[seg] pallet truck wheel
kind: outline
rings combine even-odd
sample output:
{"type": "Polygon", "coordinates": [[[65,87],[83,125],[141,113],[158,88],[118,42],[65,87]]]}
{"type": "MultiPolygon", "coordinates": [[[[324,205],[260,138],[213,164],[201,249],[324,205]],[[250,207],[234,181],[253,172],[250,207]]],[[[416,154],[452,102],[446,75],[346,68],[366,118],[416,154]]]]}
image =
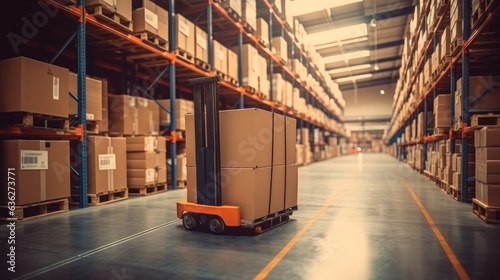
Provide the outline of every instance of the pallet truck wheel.
{"type": "Polygon", "coordinates": [[[188,230],[192,230],[196,228],[197,224],[197,218],[194,214],[190,213],[184,213],[182,217],[182,222],[184,227],[188,230]]]}
{"type": "Polygon", "coordinates": [[[262,227],[260,226],[256,226],[255,229],[255,233],[257,234],[261,234],[262,232],[262,227]]]}
{"type": "Polygon", "coordinates": [[[209,228],[212,233],[218,234],[223,232],[225,228],[225,225],[223,221],[220,217],[213,217],[209,222],[209,228]]]}

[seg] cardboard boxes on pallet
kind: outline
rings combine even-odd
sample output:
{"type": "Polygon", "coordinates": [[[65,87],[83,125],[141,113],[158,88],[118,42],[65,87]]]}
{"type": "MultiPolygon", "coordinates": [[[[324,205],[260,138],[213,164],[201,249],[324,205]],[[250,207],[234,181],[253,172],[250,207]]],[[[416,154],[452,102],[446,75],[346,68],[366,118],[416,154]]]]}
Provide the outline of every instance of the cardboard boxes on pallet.
{"type": "Polygon", "coordinates": [[[69,73],[68,69],[24,57],[18,57],[0,61],[0,83],[1,87],[0,94],[0,112],[25,112],[53,116],[63,118],[68,118],[69,110],[69,97],[68,92],[69,84],[69,73]]]}
{"type": "Polygon", "coordinates": [[[167,181],[166,150],[166,141],[164,137],[160,136],[144,136],[140,137],[126,137],[127,157],[126,163],[127,171],[127,187],[144,187],[150,185],[166,183],[167,181]]]}
{"type": "MultiPolygon", "coordinates": [[[[102,100],[102,81],[92,78],[86,77],[86,116],[87,120],[99,122],[102,121],[102,107],[103,109],[102,100]]],[[[69,92],[78,98],[77,74],[69,72],[69,92]]],[[[69,115],[78,115],[78,101],[72,98],[69,98],[69,115]]]]}
{"type": "MultiPolygon", "coordinates": [[[[471,110],[498,109],[498,104],[500,104],[500,87],[497,86],[500,84],[500,76],[469,76],[469,107],[471,110]]],[[[463,81],[460,77],[456,82],[455,105],[455,117],[459,119],[462,115],[462,85],[463,81]]]]}
{"type": "Polygon", "coordinates": [[[180,14],[175,14],[175,31],[176,29],[175,38],[175,50],[180,49],[186,52],[192,56],[196,55],[195,54],[195,25],[180,14]]]}
{"type": "Polygon", "coordinates": [[[500,206],[500,127],[489,128],[487,127],[475,132],[476,162],[476,199],[484,203],[489,206],[500,206]]]}
{"type": "Polygon", "coordinates": [[[263,18],[258,18],[256,24],[256,34],[257,38],[260,38],[267,46],[269,43],[269,26],[265,19],[263,18]]]}
{"type": "Polygon", "coordinates": [[[7,182],[13,182],[15,179],[15,205],[25,205],[38,202],[63,198],[68,198],[70,195],[70,174],[69,151],[69,141],[23,140],[4,140],[0,142],[0,153],[2,157],[0,164],[3,171],[0,176],[4,183],[0,188],[1,192],[0,197],[0,205],[7,206],[9,201],[7,195],[9,191],[7,182]],[[8,173],[9,168],[13,169],[8,173]]]}
{"type": "Polygon", "coordinates": [[[104,7],[109,11],[113,12],[121,16],[127,20],[132,21],[132,0],[87,0],[85,3],[87,8],[88,7],[95,6],[99,5],[104,7]]]}
{"type": "MultiPolygon", "coordinates": [[[[227,52],[227,61],[226,59],[227,67],[227,75],[232,78],[234,79],[238,79],[238,64],[240,63],[236,63],[234,62],[238,60],[238,57],[237,52],[234,51],[230,49],[228,49],[227,52]]],[[[239,80],[238,83],[240,82],[239,80]]]]}
{"type": "MultiPolygon", "coordinates": [[[[126,162],[127,162],[126,147],[126,139],[122,137],[88,136],[87,139],[88,146],[87,150],[88,174],[87,183],[88,181],[88,194],[98,194],[120,190],[127,187],[126,162]]],[[[77,145],[72,143],[71,148],[71,166],[78,171],[80,154],[79,156],[77,145]]],[[[79,177],[71,175],[72,193],[78,193],[79,177]]]]}
{"type": "Polygon", "coordinates": [[[439,94],[434,100],[434,109],[435,127],[438,128],[449,128],[451,124],[451,112],[450,95],[448,94],[439,94]]]}
{"type": "Polygon", "coordinates": [[[243,15],[242,14],[242,1],[238,0],[220,0],[219,2],[221,3],[223,7],[227,9],[231,9],[233,11],[239,16],[243,15]]]}
{"type": "Polygon", "coordinates": [[[286,63],[288,60],[288,47],[285,38],[278,36],[279,37],[274,37],[272,43],[273,49],[274,47],[276,51],[276,55],[282,59],[286,63]]]}
{"type": "Polygon", "coordinates": [[[139,6],[135,7],[134,11],[132,12],[133,28],[133,33],[143,33],[145,32],[156,36],[164,41],[168,42],[169,38],[168,23],[168,12],[164,9],[152,2],[148,0],[141,0],[139,6]]]}
{"type": "MultiPolygon", "coordinates": [[[[175,111],[176,117],[176,130],[186,130],[186,125],[185,114],[194,112],[194,102],[189,100],[180,99],[176,99],[176,113],[175,111]]],[[[160,122],[163,124],[170,124],[171,120],[170,119],[170,113],[162,110],[160,112],[160,122]]],[[[162,106],[169,110],[170,110],[170,99],[164,99],[160,100],[157,100],[162,106]]]]}
{"type": "Polygon", "coordinates": [[[213,40],[214,46],[214,69],[223,73],[224,74],[228,75],[228,61],[227,63],[228,55],[228,50],[225,46],[218,42],[219,41],[213,40]]]}
{"type": "Polygon", "coordinates": [[[244,22],[245,22],[254,30],[256,30],[256,21],[257,11],[256,0],[243,0],[241,1],[242,9],[241,17],[244,22]]]}
{"type": "Polygon", "coordinates": [[[195,26],[195,52],[194,54],[197,59],[203,62],[208,63],[208,35],[204,30],[197,26],[195,26]]]}
{"type": "Polygon", "coordinates": [[[158,109],[156,104],[151,103],[148,99],[136,96],[108,94],[108,101],[109,133],[113,135],[148,135],[158,133],[159,128],[154,125],[158,123],[154,118],[158,109]]]}
{"type": "MultiPolygon", "coordinates": [[[[247,86],[251,87],[257,91],[259,83],[258,77],[260,76],[260,67],[259,54],[257,50],[253,45],[249,44],[244,44],[242,49],[243,61],[243,86],[247,86]]],[[[228,61],[229,65],[234,64],[238,60],[228,61]]],[[[233,51],[238,52],[238,48],[234,46],[233,51]]],[[[234,78],[237,78],[237,72],[236,75],[234,78]]]]}
{"type": "MultiPolygon", "coordinates": [[[[254,220],[290,207],[297,206],[297,184],[296,145],[295,139],[296,127],[296,120],[258,109],[235,110],[221,111],[219,116],[220,132],[222,192],[223,204],[240,206],[242,220],[254,220]]],[[[198,202],[199,197],[196,191],[196,171],[194,133],[194,115],[187,114],[186,144],[188,187],[187,193],[189,202],[198,202]]]]}

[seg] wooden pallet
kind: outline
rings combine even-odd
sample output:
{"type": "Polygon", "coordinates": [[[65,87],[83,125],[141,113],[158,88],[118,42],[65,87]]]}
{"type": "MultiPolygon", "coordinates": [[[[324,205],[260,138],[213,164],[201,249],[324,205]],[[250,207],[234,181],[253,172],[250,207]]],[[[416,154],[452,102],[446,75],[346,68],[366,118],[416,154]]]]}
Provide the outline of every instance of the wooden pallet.
{"type": "Polygon", "coordinates": [[[133,196],[144,196],[156,194],[161,193],[167,191],[167,187],[166,183],[157,183],[159,184],[155,184],[144,186],[129,186],[128,189],[130,195],[133,196]]]}
{"type": "Polygon", "coordinates": [[[257,92],[258,91],[254,88],[250,86],[243,86],[244,90],[251,94],[256,94],[257,92]]]}
{"type": "Polygon", "coordinates": [[[133,34],[144,42],[150,44],[159,48],[163,50],[167,50],[168,48],[168,42],[157,35],[149,32],[142,32],[133,34]]]}
{"type": "Polygon", "coordinates": [[[251,34],[255,34],[255,30],[248,22],[241,20],[243,21],[241,21],[244,28],[247,32],[251,34]]]}
{"type": "Polygon", "coordinates": [[[450,52],[451,56],[455,56],[460,50],[463,44],[463,38],[461,37],[457,37],[451,42],[450,47],[450,52]]]}
{"type": "Polygon", "coordinates": [[[195,60],[195,64],[197,67],[206,71],[210,71],[210,64],[209,64],[206,62],[197,58],[193,59],[195,60]]]}
{"type": "Polygon", "coordinates": [[[458,201],[462,200],[461,199],[461,190],[460,190],[456,187],[452,185],[451,184],[449,190],[448,194],[454,199],[458,201]]]}
{"type": "Polygon", "coordinates": [[[476,114],[471,117],[471,127],[475,128],[490,127],[496,127],[500,126],[500,114],[476,114]]]}
{"type": "MultiPolygon", "coordinates": [[[[178,189],[183,189],[187,188],[187,180],[177,180],[176,187],[178,189]]],[[[171,181],[169,181],[168,185],[172,186],[171,181]]]]}
{"type": "Polygon", "coordinates": [[[25,221],[43,217],[54,214],[61,213],[69,211],[69,207],[68,198],[63,198],[61,199],[51,200],[16,206],[12,214],[12,211],[10,211],[8,206],[0,206],[0,220],[5,221],[11,221],[17,219],[17,221],[25,221]]]}
{"type": "MultiPolygon", "coordinates": [[[[123,200],[128,199],[129,195],[128,189],[127,188],[123,188],[118,190],[114,190],[97,194],[88,194],[87,196],[88,200],[87,200],[89,205],[94,206],[104,205],[107,204],[123,200]]],[[[72,204],[78,204],[79,202],[79,194],[72,194],[71,201],[72,204]]]]}
{"type": "Polygon", "coordinates": [[[242,22],[241,17],[236,11],[229,7],[224,7],[229,16],[235,21],[238,22],[242,22]]]}
{"type": "Polygon", "coordinates": [[[238,86],[238,80],[234,78],[227,75],[224,77],[223,77],[225,82],[227,82],[233,85],[234,86],[238,86]]]}
{"type": "Polygon", "coordinates": [[[433,134],[434,136],[441,135],[447,136],[449,133],[450,128],[434,128],[433,134]]]}
{"type": "Polygon", "coordinates": [[[12,126],[28,128],[34,128],[53,129],[66,131],[69,130],[69,119],[53,116],[48,115],[38,114],[23,112],[11,112],[0,114],[0,125],[5,126],[12,126]]]}
{"type": "Polygon", "coordinates": [[[115,12],[114,9],[102,4],[98,4],[96,5],[86,6],[88,14],[92,15],[98,19],[104,21],[122,29],[131,33],[133,29],[133,22],[120,15],[115,12]]]}
{"type": "Polygon", "coordinates": [[[487,223],[500,223],[500,207],[493,207],[489,206],[478,200],[474,198],[472,201],[473,209],[473,213],[477,215],[480,219],[487,223]]]}
{"type": "Polygon", "coordinates": [[[257,38],[260,45],[266,48],[268,47],[268,45],[267,41],[262,38],[258,37],[257,38]]]}
{"type": "Polygon", "coordinates": [[[220,78],[224,81],[226,81],[226,76],[228,76],[224,73],[216,69],[215,68],[216,75],[220,77],[222,77],[220,78]]]}
{"type": "Polygon", "coordinates": [[[177,56],[178,57],[193,64],[194,64],[194,56],[191,54],[181,49],[177,49],[175,52],[177,56]]]}

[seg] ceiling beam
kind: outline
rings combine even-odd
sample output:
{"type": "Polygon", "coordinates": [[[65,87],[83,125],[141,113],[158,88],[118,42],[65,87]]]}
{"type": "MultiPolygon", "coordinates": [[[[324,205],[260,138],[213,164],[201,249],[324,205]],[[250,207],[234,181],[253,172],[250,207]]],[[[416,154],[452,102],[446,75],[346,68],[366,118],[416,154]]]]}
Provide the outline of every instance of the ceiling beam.
{"type": "MultiPolygon", "coordinates": [[[[380,58],[376,61],[379,64],[401,60],[401,56],[392,56],[394,57],[380,58]]],[[[373,59],[372,61],[355,64],[349,64],[350,67],[366,64],[375,64],[375,62],[373,59]]],[[[325,70],[328,71],[333,70],[339,68],[337,67],[325,67],[325,70]]],[[[343,68],[345,67],[340,67],[343,68]]]]}
{"type": "MultiPolygon", "coordinates": [[[[361,75],[370,73],[375,74],[383,73],[387,72],[390,72],[401,69],[399,68],[401,67],[394,67],[390,68],[380,69],[376,71],[372,68],[368,68],[364,69],[356,70],[356,75],[361,75]]],[[[336,76],[331,74],[332,79],[336,79],[345,78],[353,76],[353,75],[350,74],[341,76],[336,76]]]]}
{"type": "MultiPolygon", "coordinates": [[[[381,85],[393,83],[397,79],[399,75],[398,74],[395,78],[389,77],[376,79],[372,79],[362,82],[357,82],[356,84],[358,89],[368,87],[381,85]]],[[[339,83],[339,89],[342,91],[353,90],[354,86],[352,82],[351,83],[347,83],[340,85],[339,83]]]]}
{"type": "MultiPolygon", "coordinates": [[[[395,40],[397,41],[393,41],[379,44],[375,45],[368,45],[367,47],[357,48],[352,48],[346,47],[349,45],[344,45],[343,48],[345,53],[366,50],[374,51],[375,49],[378,50],[399,46],[404,44],[404,40],[395,40]]],[[[315,46],[319,49],[318,51],[323,57],[336,55],[340,53],[337,51],[328,51],[326,50],[330,49],[338,48],[338,46],[326,47],[328,48],[321,49],[321,45],[317,46],[315,46]]]]}

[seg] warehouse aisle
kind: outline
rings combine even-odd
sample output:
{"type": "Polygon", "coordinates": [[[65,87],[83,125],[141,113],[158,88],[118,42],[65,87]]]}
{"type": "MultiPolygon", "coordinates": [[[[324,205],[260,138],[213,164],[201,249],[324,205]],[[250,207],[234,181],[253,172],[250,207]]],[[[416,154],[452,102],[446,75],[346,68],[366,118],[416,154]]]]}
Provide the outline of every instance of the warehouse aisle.
{"type": "MultiPolygon", "coordinates": [[[[458,204],[423,177],[389,156],[380,154],[358,154],[339,158],[299,168],[299,211],[294,214],[290,223],[258,236],[212,235],[208,233],[186,231],[175,217],[175,201],[185,197],[185,189],[143,198],[135,198],[115,204],[73,211],[39,220],[16,224],[16,274],[7,274],[2,266],[1,279],[29,279],[29,275],[36,279],[240,279],[265,278],[280,279],[454,279],[467,273],[472,279],[484,279],[497,274],[496,262],[500,248],[500,226],[485,224],[471,213],[471,204],[458,204]],[[426,218],[414,199],[418,199],[429,214],[426,218]],[[432,219],[437,227],[432,230],[428,219],[432,219]],[[441,244],[435,234],[442,234],[441,244]],[[450,248],[446,254],[443,245],[450,248]]],[[[1,257],[5,259],[7,230],[4,225],[1,229],[1,257]]]]}

